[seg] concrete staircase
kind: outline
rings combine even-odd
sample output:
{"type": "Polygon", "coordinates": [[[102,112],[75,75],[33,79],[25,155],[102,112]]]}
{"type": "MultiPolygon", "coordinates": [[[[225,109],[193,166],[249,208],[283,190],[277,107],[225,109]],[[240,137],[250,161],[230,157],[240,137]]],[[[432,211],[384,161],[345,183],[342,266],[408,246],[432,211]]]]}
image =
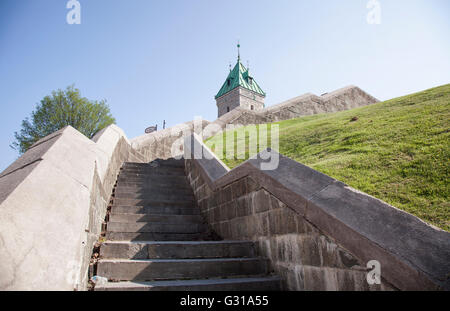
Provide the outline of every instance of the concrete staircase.
{"type": "Polygon", "coordinates": [[[173,290],[279,290],[281,279],[270,274],[268,260],[256,256],[254,242],[240,241],[220,241],[208,229],[196,207],[193,192],[184,174],[184,160],[156,160],[149,164],[125,163],[118,178],[113,204],[107,225],[106,240],[102,245],[100,251],[100,259],[97,266],[97,275],[108,278],[110,282],[101,286],[96,286],[94,290],[142,290],[146,291],[173,290]]]}

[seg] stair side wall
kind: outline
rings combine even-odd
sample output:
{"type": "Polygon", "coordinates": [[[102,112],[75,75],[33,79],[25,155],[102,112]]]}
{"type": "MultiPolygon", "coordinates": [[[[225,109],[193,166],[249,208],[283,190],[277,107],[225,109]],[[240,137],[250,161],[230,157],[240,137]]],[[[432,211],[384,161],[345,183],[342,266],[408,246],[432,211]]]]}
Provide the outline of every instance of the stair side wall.
{"type": "Polygon", "coordinates": [[[195,194],[196,202],[209,227],[225,239],[252,240],[259,246],[260,255],[269,258],[273,268],[283,279],[284,288],[290,290],[425,290],[450,289],[449,281],[444,277],[450,273],[450,234],[426,224],[419,219],[312,169],[280,155],[279,167],[272,171],[262,171],[259,165],[263,162],[256,157],[229,171],[197,137],[193,136],[190,143],[185,145],[186,153],[186,174],[195,194]],[[381,285],[369,285],[366,278],[368,272],[367,263],[375,259],[381,263],[381,285]],[[196,147],[197,158],[189,156],[196,147]],[[197,157],[201,149],[204,157],[197,157]]]}
{"type": "Polygon", "coordinates": [[[67,127],[39,141],[28,151],[0,175],[0,223],[0,290],[86,290],[88,278],[88,267],[94,243],[98,240],[106,212],[107,205],[120,168],[124,161],[143,162],[143,157],[132,149],[128,140],[121,129],[112,124],[90,140],[72,127],[67,127]]]}
{"type": "Polygon", "coordinates": [[[368,285],[366,278],[366,268],[362,261],[340,246],[335,241],[323,234],[312,224],[296,213],[254,181],[251,177],[245,177],[235,181],[231,184],[215,190],[211,189],[200,173],[193,160],[186,160],[186,169],[188,178],[193,188],[202,215],[212,230],[224,239],[231,240],[250,240],[256,243],[259,256],[270,259],[272,270],[282,278],[283,290],[297,291],[328,290],[344,290],[348,291],[363,290],[394,290],[384,279],[381,285],[368,285]]]}

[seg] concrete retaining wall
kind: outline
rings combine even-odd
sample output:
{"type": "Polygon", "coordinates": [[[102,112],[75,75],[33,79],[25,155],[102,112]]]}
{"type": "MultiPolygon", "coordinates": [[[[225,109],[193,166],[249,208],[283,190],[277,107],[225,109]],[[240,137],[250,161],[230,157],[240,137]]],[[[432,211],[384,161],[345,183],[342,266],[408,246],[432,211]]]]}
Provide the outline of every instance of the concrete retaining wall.
{"type": "Polygon", "coordinates": [[[230,171],[198,138],[193,136],[185,144],[186,173],[195,193],[196,199],[202,214],[212,229],[225,239],[250,240],[258,242],[260,255],[270,258],[274,270],[283,278],[284,288],[290,290],[421,290],[450,289],[450,234],[426,224],[419,219],[366,194],[351,188],[343,183],[272,151],[272,156],[281,156],[277,170],[263,171],[259,168],[264,161],[256,157],[230,171]],[[369,285],[366,280],[367,262],[377,260],[381,265],[381,285],[369,285]],[[196,158],[190,159],[195,152],[196,158]]]}
{"type": "Polygon", "coordinates": [[[108,202],[120,168],[124,161],[143,162],[145,158],[131,149],[131,145],[121,129],[113,124],[99,133],[91,140],[71,127],[67,127],[40,140],[0,175],[0,290],[82,290],[86,288],[88,266],[94,243],[98,240],[105,215],[108,202]]]}

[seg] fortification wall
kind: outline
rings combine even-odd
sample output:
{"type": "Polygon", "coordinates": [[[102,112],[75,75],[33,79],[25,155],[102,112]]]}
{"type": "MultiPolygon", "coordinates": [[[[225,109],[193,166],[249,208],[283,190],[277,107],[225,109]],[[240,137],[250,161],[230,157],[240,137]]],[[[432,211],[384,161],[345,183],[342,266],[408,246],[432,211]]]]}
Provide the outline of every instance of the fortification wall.
{"type": "MultiPolygon", "coordinates": [[[[356,86],[349,86],[322,96],[318,96],[311,94],[306,94],[274,106],[268,107],[258,111],[253,111],[240,107],[234,109],[212,122],[206,120],[186,122],[167,129],[149,134],[142,135],[131,140],[132,147],[139,152],[144,155],[147,162],[154,160],[158,158],[163,159],[174,157],[183,153],[183,137],[189,136],[194,132],[198,134],[202,134],[203,139],[208,138],[224,130],[227,124],[240,125],[261,124],[296,118],[307,115],[322,113],[342,111],[371,104],[379,101],[356,86]]],[[[230,96],[240,96],[240,89],[236,89],[230,96]]],[[[224,105],[220,105],[221,109],[225,109],[224,105]]]]}
{"type": "Polygon", "coordinates": [[[143,162],[145,158],[133,150],[122,130],[115,125],[111,125],[100,132],[91,140],[70,126],[60,130],[38,141],[22,156],[5,170],[0,176],[0,290],[83,290],[87,287],[88,268],[93,246],[99,238],[107,207],[118,173],[124,161],[143,162]]]}
{"type": "MultiPolygon", "coordinates": [[[[358,87],[354,86],[348,86],[327,94],[320,96],[308,93],[273,106],[268,107],[258,111],[252,111],[239,107],[223,115],[212,123],[224,129],[227,124],[242,125],[259,124],[268,123],[291,119],[309,115],[342,111],[372,104],[378,102],[378,100],[365,92],[358,87]]],[[[216,131],[211,136],[217,133],[216,131]]]]}
{"type": "Polygon", "coordinates": [[[146,163],[157,159],[168,159],[183,154],[184,137],[189,136],[194,132],[198,134],[202,132],[202,131],[210,122],[206,120],[195,120],[176,125],[176,126],[169,128],[149,134],[142,135],[131,140],[131,144],[132,148],[144,156],[146,163]]]}
{"type": "Polygon", "coordinates": [[[343,183],[272,151],[270,157],[279,157],[279,166],[274,170],[262,171],[261,166],[266,162],[257,157],[251,159],[231,171],[195,136],[185,140],[186,172],[202,215],[213,230],[225,239],[242,240],[251,240],[259,244],[259,254],[270,259],[273,268],[282,277],[284,289],[291,290],[423,290],[450,289],[449,275],[450,271],[450,233],[434,228],[412,215],[397,209],[380,200],[351,188],[343,183]],[[369,285],[366,279],[368,261],[377,260],[381,266],[381,284],[369,285]]]}

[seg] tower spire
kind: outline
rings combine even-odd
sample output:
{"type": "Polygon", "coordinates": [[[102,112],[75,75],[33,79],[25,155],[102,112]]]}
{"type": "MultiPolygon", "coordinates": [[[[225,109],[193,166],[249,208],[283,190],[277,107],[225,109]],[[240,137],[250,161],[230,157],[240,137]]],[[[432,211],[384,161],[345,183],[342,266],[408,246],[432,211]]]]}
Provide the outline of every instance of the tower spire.
{"type": "Polygon", "coordinates": [[[240,46],[239,39],[237,44],[238,52],[238,63],[240,60],[240,46]]]}

